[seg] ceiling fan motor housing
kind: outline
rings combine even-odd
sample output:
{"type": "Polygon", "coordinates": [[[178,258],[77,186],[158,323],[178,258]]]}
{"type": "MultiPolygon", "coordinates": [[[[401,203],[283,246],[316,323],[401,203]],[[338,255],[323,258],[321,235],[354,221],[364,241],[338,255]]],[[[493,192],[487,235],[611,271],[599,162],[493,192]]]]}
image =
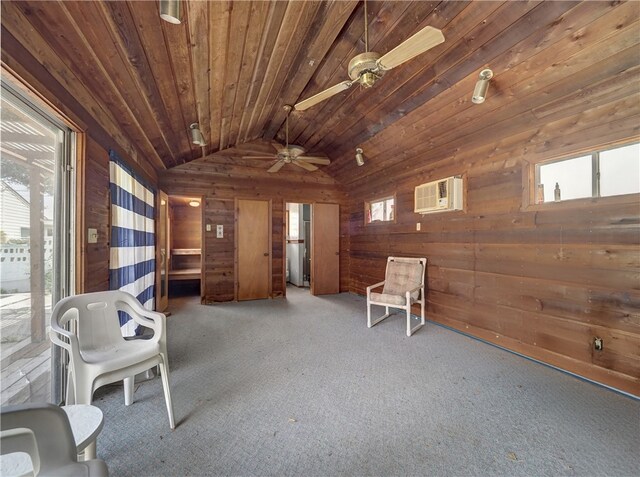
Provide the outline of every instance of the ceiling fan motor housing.
{"type": "Polygon", "coordinates": [[[365,87],[369,87],[373,85],[380,75],[374,73],[371,71],[378,70],[377,61],[381,55],[375,52],[365,52],[354,57],[350,62],[348,68],[348,72],[349,76],[353,81],[357,81],[365,87]]]}

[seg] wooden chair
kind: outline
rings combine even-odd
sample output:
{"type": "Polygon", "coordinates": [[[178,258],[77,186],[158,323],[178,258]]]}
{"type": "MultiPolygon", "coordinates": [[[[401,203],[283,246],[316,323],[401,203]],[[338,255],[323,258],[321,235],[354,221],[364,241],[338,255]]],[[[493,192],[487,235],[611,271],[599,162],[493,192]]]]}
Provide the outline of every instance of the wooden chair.
{"type": "Polygon", "coordinates": [[[389,308],[396,308],[406,310],[407,326],[406,330],[407,336],[411,336],[414,332],[425,324],[425,288],[426,258],[416,258],[388,257],[385,280],[367,287],[367,320],[369,328],[390,316],[389,308]],[[411,307],[412,303],[421,303],[421,323],[411,328],[411,307]],[[373,321],[371,317],[371,305],[385,306],[385,314],[373,321]],[[371,290],[383,286],[382,293],[376,293],[371,290]]]}

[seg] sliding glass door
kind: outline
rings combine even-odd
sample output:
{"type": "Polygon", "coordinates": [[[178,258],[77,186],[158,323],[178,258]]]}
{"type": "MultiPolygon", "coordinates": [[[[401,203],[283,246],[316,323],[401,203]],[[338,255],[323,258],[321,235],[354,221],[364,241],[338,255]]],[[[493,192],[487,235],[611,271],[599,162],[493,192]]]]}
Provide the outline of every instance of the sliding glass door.
{"type": "Polygon", "coordinates": [[[0,257],[1,405],[28,402],[61,402],[63,380],[63,360],[57,347],[52,347],[48,335],[52,307],[62,297],[71,293],[73,282],[72,264],[73,260],[73,181],[74,136],[71,130],[45,111],[38,108],[3,82],[0,104],[1,155],[0,160],[0,257]]]}

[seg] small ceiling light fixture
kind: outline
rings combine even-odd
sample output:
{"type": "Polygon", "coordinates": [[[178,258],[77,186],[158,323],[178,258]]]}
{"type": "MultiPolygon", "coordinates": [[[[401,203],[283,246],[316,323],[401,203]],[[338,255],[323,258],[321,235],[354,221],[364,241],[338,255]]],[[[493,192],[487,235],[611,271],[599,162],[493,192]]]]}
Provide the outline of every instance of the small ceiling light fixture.
{"type": "Polygon", "coordinates": [[[486,98],[486,94],[488,89],[489,83],[493,76],[492,70],[488,69],[484,69],[479,73],[479,78],[475,86],[472,98],[472,102],[476,104],[480,104],[484,102],[486,98]]]}
{"type": "Polygon", "coordinates": [[[160,0],[160,17],[164,20],[170,23],[175,24],[181,24],[181,0],[160,0]]]}
{"type": "Polygon", "coordinates": [[[364,165],[364,161],[363,150],[360,148],[356,148],[356,154],[355,156],[357,165],[359,166],[363,166],[364,165]]]}
{"type": "Polygon", "coordinates": [[[199,207],[200,205],[200,201],[196,199],[191,199],[188,204],[192,207],[199,207]]]}
{"type": "Polygon", "coordinates": [[[194,123],[190,125],[190,127],[192,139],[193,144],[203,146],[207,145],[206,144],[206,143],[201,131],[200,131],[198,123],[194,123]]]}

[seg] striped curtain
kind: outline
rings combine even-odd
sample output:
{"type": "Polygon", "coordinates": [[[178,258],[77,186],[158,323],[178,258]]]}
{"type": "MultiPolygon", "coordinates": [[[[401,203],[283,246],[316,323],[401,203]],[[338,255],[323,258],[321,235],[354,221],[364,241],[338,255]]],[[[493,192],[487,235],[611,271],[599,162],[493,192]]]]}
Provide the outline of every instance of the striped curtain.
{"type": "MultiPolygon", "coordinates": [[[[126,291],[137,297],[144,307],[150,310],[154,309],[155,273],[155,237],[154,208],[155,192],[121,160],[114,151],[110,151],[111,236],[110,261],[110,289],[126,291]]],[[[128,314],[120,311],[120,323],[123,336],[132,336],[136,334],[136,325],[128,314]]]]}

